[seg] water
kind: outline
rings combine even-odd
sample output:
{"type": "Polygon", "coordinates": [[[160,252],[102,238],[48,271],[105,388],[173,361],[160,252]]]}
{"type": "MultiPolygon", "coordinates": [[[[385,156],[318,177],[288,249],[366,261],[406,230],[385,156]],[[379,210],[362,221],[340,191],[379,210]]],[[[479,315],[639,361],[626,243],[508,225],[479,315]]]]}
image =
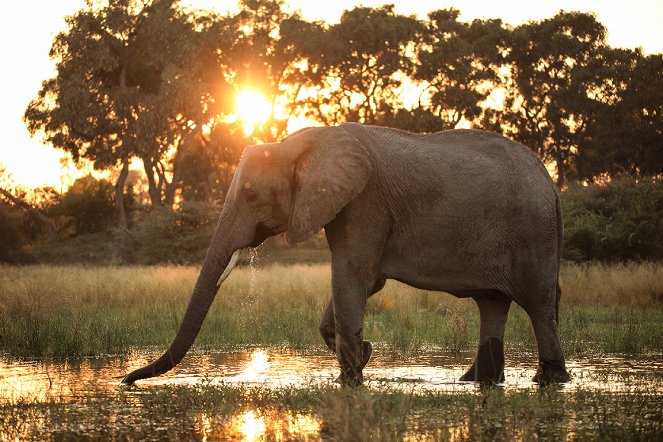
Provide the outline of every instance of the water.
{"type": "MultiPolygon", "coordinates": [[[[7,404],[0,408],[0,440],[40,438],[46,434],[52,437],[106,437],[143,439],[196,438],[244,440],[285,439],[322,440],[325,422],[321,416],[292,409],[288,406],[273,408],[239,407],[223,411],[217,405],[204,407],[188,414],[186,419],[166,410],[152,410],[149,394],[161,385],[242,385],[264,390],[332,384],[339,370],[334,355],[324,351],[300,351],[278,348],[252,347],[209,352],[192,352],[175,369],[163,376],[140,381],[132,388],[122,387],[119,382],[122,376],[159,356],[159,351],[138,351],[129,356],[112,356],[88,358],[74,362],[30,360],[0,358],[0,404],[7,404]],[[54,400],[65,405],[45,414],[41,407],[22,408],[14,404],[54,400]]],[[[376,391],[402,390],[414,394],[428,391],[454,393],[478,392],[480,387],[474,383],[457,381],[473,360],[474,353],[451,354],[434,347],[424,348],[419,354],[406,356],[385,346],[375,345],[374,356],[364,371],[367,387],[376,391]]],[[[663,356],[654,355],[633,359],[617,356],[572,357],[567,363],[574,380],[560,388],[563,394],[579,391],[606,391],[615,398],[634,389],[648,390],[660,392],[663,356]]],[[[470,426],[462,420],[444,424],[444,429],[431,433],[420,428],[421,419],[448,421],[448,409],[433,408],[408,417],[403,438],[415,440],[430,438],[471,438],[470,426]]],[[[528,391],[535,387],[531,380],[534,374],[535,354],[512,354],[507,357],[506,380],[499,388],[505,391],[528,391]]],[[[552,436],[575,434],[579,427],[569,427],[558,434],[554,424],[552,436]]]]}
{"type": "MultiPolygon", "coordinates": [[[[160,377],[138,381],[138,389],[158,385],[188,385],[204,382],[208,384],[238,384],[276,388],[293,386],[301,387],[331,383],[338,374],[337,362],[333,354],[322,351],[298,351],[286,349],[258,347],[211,352],[192,352],[174,370],[160,377]]],[[[65,398],[79,395],[87,390],[96,392],[104,391],[110,394],[119,387],[119,381],[123,375],[158,357],[161,353],[141,351],[129,356],[114,356],[87,358],[76,362],[61,362],[0,358],[0,400],[25,398],[40,399],[55,396],[65,398]]],[[[407,356],[376,345],[373,357],[363,372],[369,388],[396,388],[452,392],[457,391],[473,391],[479,387],[474,383],[457,381],[473,360],[474,353],[449,354],[433,347],[425,348],[420,355],[407,356]]],[[[570,358],[566,365],[574,378],[562,388],[570,391],[578,387],[587,389],[616,391],[649,382],[647,374],[663,370],[663,357],[655,355],[633,359],[617,356],[591,356],[570,358]]],[[[507,390],[529,388],[534,385],[531,380],[534,375],[536,356],[532,354],[517,354],[507,358],[503,387],[507,390]]]]}

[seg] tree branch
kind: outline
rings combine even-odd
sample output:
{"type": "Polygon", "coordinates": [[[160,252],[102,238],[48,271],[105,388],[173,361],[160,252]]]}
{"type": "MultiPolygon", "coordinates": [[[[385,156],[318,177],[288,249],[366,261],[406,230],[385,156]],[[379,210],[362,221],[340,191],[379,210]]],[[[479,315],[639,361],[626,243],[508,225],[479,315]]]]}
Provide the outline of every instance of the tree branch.
{"type": "Polygon", "coordinates": [[[59,238],[56,227],[53,221],[36,208],[24,201],[16,197],[8,191],[0,187],[0,194],[4,195],[8,199],[15,205],[25,210],[34,218],[44,226],[50,235],[51,241],[57,241],[59,238]]]}

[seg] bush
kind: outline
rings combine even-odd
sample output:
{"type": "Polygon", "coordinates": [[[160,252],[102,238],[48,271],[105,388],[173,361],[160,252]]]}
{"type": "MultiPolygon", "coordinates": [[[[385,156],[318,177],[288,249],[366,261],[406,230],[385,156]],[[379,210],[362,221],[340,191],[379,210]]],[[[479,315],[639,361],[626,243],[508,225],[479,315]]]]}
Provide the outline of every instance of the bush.
{"type": "Polygon", "coordinates": [[[650,178],[637,181],[630,178],[619,178],[607,184],[584,186],[577,184],[571,185],[561,196],[564,213],[565,230],[563,258],[574,261],[587,261],[592,260],[603,261],[654,260],[663,258],[663,182],[650,178]]]}
{"type": "Polygon", "coordinates": [[[221,209],[215,204],[203,202],[186,202],[173,211],[163,207],[157,207],[147,212],[143,218],[139,220],[131,231],[131,236],[133,240],[133,251],[128,259],[136,263],[146,264],[165,263],[201,263],[213,232],[221,209]]]}
{"type": "Polygon", "coordinates": [[[114,220],[114,186],[105,179],[97,180],[91,174],[77,180],[51,209],[51,214],[64,220],[64,223],[69,223],[73,225],[76,234],[93,233],[107,230],[114,220]]]}
{"type": "Polygon", "coordinates": [[[25,212],[0,200],[0,262],[14,263],[28,260],[28,255],[25,251],[26,246],[39,234],[39,228],[25,212]]]}

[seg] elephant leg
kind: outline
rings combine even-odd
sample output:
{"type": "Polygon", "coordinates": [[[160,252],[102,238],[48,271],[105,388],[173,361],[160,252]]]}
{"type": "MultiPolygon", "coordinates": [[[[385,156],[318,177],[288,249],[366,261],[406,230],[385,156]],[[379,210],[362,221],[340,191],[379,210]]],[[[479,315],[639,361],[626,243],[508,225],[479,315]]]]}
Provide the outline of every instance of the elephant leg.
{"type": "MultiPolygon", "coordinates": [[[[324,311],[322,319],[319,327],[319,331],[325,343],[331,352],[336,353],[336,334],[333,304],[333,299],[331,299],[324,311]]],[[[372,344],[368,341],[362,341],[362,368],[365,367],[370,359],[372,352],[372,344]]],[[[369,297],[381,290],[384,286],[386,282],[385,278],[377,281],[369,294],[369,297]]]]}
{"type": "Polygon", "coordinates": [[[462,381],[472,381],[484,383],[496,383],[504,381],[504,346],[503,342],[505,326],[511,302],[509,298],[501,294],[489,294],[473,297],[479,308],[480,316],[480,334],[477,355],[472,365],[460,379],[462,381]]]}
{"type": "MultiPolygon", "coordinates": [[[[320,324],[319,330],[322,337],[329,350],[336,354],[336,331],[334,322],[333,307],[333,300],[330,300],[323,314],[323,317],[320,324]]],[[[362,349],[361,353],[362,357],[362,369],[365,367],[370,359],[372,352],[372,344],[368,341],[364,340],[362,343],[362,349]]],[[[341,381],[340,376],[338,381],[341,381]]]]}
{"type": "Polygon", "coordinates": [[[334,316],[336,351],[337,358],[341,369],[340,383],[346,386],[359,386],[363,381],[362,371],[368,360],[372,351],[372,345],[368,342],[363,340],[363,326],[366,302],[374,283],[368,284],[359,276],[350,276],[346,273],[335,271],[333,275],[333,293],[332,300],[334,316]]]}
{"type": "Polygon", "coordinates": [[[556,308],[533,308],[528,311],[533,328],[538,348],[538,365],[537,372],[532,381],[542,384],[553,383],[562,383],[570,381],[570,376],[566,370],[565,365],[565,361],[558,333],[557,315],[556,308]]]}
{"type": "Polygon", "coordinates": [[[335,353],[336,351],[336,332],[334,323],[334,319],[333,300],[330,299],[328,304],[324,311],[322,319],[320,325],[319,330],[322,337],[329,350],[335,353]]]}

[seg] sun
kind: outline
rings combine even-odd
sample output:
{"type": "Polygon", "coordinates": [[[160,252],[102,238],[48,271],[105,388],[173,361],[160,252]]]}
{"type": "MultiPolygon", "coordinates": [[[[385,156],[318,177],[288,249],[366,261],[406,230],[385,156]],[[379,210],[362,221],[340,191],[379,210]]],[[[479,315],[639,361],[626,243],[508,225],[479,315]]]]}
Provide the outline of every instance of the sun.
{"type": "Polygon", "coordinates": [[[236,95],[236,108],[235,113],[238,119],[243,123],[245,135],[252,134],[258,125],[267,121],[272,114],[272,106],[265,96],[255,90],[247,89],[243,89],[236,95]]]}

